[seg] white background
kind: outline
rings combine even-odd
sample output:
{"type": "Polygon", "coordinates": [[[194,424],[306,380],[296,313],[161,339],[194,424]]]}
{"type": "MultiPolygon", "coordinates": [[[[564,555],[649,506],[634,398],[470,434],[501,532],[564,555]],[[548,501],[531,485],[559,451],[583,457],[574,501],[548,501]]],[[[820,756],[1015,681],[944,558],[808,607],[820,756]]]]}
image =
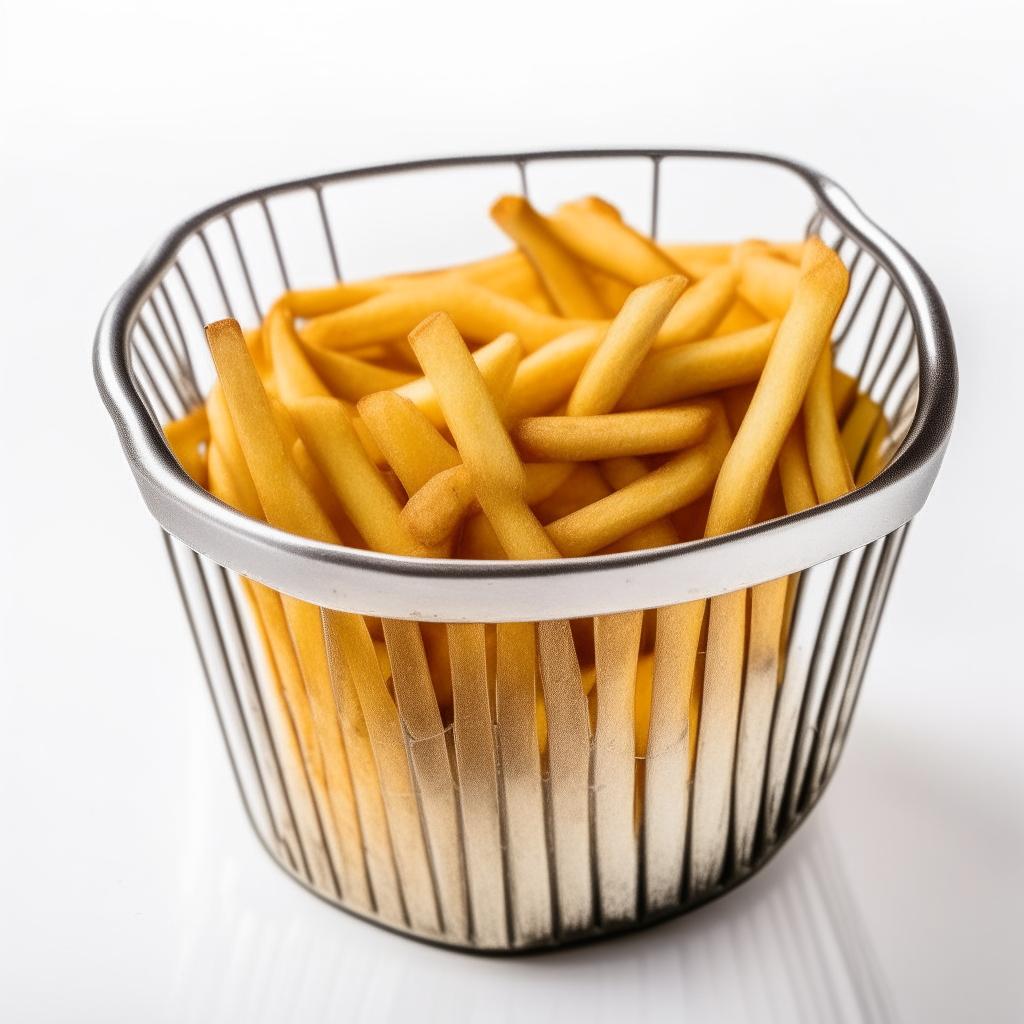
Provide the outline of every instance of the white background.
{"type": "Polygon", "coordinates": [[[1024,1010],[1019,971],[1024,890],[1021,460],[1023,91],[1018,13],[1010,3],[517,3],[93,3],[3,4],[0,318],[4,382],[2,692],[0,722],[0,1018],[21,1021],[384,1019],[397,991],[435,977],[409,1018],[540,1020],[556,1005],[564,1019],[772,1019],[676,998],[663,959],[682,935],[699,941],[718,911],[592,952],[504,965],[433,952],[352,921],[301,892],[271,865],[244,821],[154,524],[143,507],[90,378],[90,341],[105,302],[157,237],[190,212],[236,191],[290,177],[391,159],[523,148],[648,145],[759,148],[799,158],[833,176],[926,267],[944,296],[959,344],[961,386],[958,423],[941,476],[904,552],[845,758],[818,815],[836,846],[899,1018],[912,1021],[1021,1020],[1024,1010]],[[310,1000],[333,978],[332,999],[310,1000]]]}

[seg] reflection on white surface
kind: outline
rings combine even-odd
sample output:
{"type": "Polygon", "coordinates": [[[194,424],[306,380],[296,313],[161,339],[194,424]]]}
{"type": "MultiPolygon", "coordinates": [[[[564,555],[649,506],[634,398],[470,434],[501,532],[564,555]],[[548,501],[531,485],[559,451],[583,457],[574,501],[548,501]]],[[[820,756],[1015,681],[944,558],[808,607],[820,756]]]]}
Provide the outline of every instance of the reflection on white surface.
{"type": "Polygon", "coordinates": [[[443,1021],[447,1022],[568,1021],[582,1017],[619,1024],[677,1019],[696,1022],[882,1022],[894,1019],[885,981],[854,904],[826,816],[818,812],[764,870],[732,894],[692,914],[643,932],[571,950],[516,958],[487,958],[446,951],[395,935],[351,917],[301,890],[258,851],[263,864],[247,864],[228,853],[204,847],[217,831],[205,820],[216,808],[203,798],[205,770],[194,764],[190,845],[204,869],[181,868],[179,959],[164,1015],[168,1021],[443,1021]]]}

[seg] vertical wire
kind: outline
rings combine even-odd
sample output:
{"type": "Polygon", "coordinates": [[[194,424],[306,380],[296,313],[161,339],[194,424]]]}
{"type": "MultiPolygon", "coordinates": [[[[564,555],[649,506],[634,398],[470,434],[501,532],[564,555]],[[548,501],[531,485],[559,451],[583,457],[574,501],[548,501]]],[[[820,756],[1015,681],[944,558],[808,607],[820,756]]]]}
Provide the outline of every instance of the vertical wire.
{"type": "Polygon", "coordinates": [[[650,236],[652,240],[657,240],[660,194],[660,178],[661,156],[651,156],[653,166],[652,183],[651,222],[650,236]]]}
{"type": "Polygon", "coordinates": [[[339,282],[343,280],[335,244],[329,222],[323,195],[323,185],[315,185],[313,191],[317,200],[319,212],[333,272],[335,276],[335,280],[339,282]]]}
{"type": "Polygon", "coordinates": [[[916,352],[916,332],[912,331],[906,345],[902,356],[890,380],[879,401],[879,405],[884,407],[890,396],[892,390],[907,364],[912,353],[916,352]]]}
{"type": "Polygon", "coordinates": [[[521,187],[521,191],[524,198],[529,199],[526,170],[526,162],[521,160],[516,162],[519,172],[521,187]]]}
{"type": "Polygon", "coordinates": [[[856,375],[856,379],[859,386],[874,348],[884,318],[887,311],[889,302],[895,290],[894,281],[890,278],[887,285],[883,300],[877,313],[873,327],[863,355],[860,367],[856,375]]]}
{"type": "Polygon", "coordinates": [[[275,226],[265,199],[261,198],[259,201],[262,209],[271,238],[272,243],[284,287],[286,291],[290,291],[291,287],[279,242],[275,226]]]}
{"type": "Polygon", "coordinates": [[[865,390],[869,395],[874,389],[876,384],[884,369],[908,314],[908,309],[905,304],[892,330],[870,383],[865,390]]]}
{"type": "Polygon", "coordinates": [[[150,411],[158,425],[163,422],[175,419],[165,398],[156,384],[154,376],[134,338],[131,342],[131,350],[134,357],[133,363],[136,359],[149,387],[149,392],[145,396],[150,407],[150,411]],[[163,410],[163,416],[155,415],[152,407],[154,398],[157,405],[163,410]]]}
{"type": "Polygon", "coordinates": [[[188,368],[189,375],[198,386],[189,348],[177,311],[165,284],[166,274],[159,284],[159,290],[162,295],[167,306],[180,342],[180,348],[188,368]]]}
{"type": "Polygon", "coordinates": [[[190,282],[180,261],[175,261],[175,269],[177,270],[196,316],[200,332],[203,332],[207,322],[201,310],[190,282]]]}
{"type": "Polygon", "coordinates": [[[210,246],[206,237],[204,229],[200,229],[197,234],[205,251],[216,281],[225,308],[229,317],[235,318],[235,314],[227,294],[220,271],[219,266],[214,257],[210,246]]]}
{"type": "Polygon", "coordinates": [[[172,373],[145,321],[141,315],[137,318],[136,325],[148,342],[150,349],[158,362],[171,389],[186,412],[193,406],[191,399],[193,395],[186,396],[179,387],[177,379],[178,375],[172,373]]]}
{"type": "Polygon", "coordinates": [[[195,391],[194,384],[182,353],[169,332],[163,316],[156,301],[157,290],[154,290],[149,299],[147,305],[155,319],[168,350],[173,357],[179,375],[189,386],[191,391],[195,391]]]}
{"type": "Polygon", "coordinates": [[[224,216],[244,277],[257,320],[262,321],[263,313],[255,292],[250,273],[236,230],[231,211],[224,216]]]}
{"type": "MultiPolygon", "coordinates": [[[[870,289],[879,267],[877,263],[874,263],[856,300],[849,318],[842,330],[834,339],[833,343],[836,348],[843,343],[858,317],[864,301],[870,289]]],[[[864,251],[859,250],[854,265],[864,251]]],[[[852,279],[854,266],[850,267],[850,275],[852,279]]]]}

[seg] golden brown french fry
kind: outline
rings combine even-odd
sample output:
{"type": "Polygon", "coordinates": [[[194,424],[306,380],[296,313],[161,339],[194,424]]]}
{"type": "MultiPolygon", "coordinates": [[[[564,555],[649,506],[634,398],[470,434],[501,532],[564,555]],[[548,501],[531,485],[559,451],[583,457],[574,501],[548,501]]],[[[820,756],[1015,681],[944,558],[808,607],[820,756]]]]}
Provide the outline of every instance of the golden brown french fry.
{"type": "Polygon", "coordinates": [[[280,529],[330,543],[339,543],[338,535],[298,472],[277,428],[269,401],[250,357],[237,321],[229,318],[207,325],[206,333],[228,408],[243,454],[268,522],[280,529]]]}
{"type": "Polygon", "coordinates": [[[740,296],[762,315],[768,319],[781,319],[789,308],[800,274],[800,269],[792,264],[760,253],[752,253],[741,260],[741,277],[738,288],[740,296]]]}
{"type": "MultiPolygon", "coordinates": [[[[397,392],[381,391],[361,399],[358,407],[360,415],[410,498],[434,476],[461,463],[461,458],[455,448],[447,442],[419,408],[411,401],[397,392]]],[[[437,417],[443,425],[443,418],[437,406],[437,417]]]]}
{"type": "Polygon", "coordinates": [[[733,306],[736,295],[738,275],[734,268],[726,266],[714,270],[704,278],[686,290],[664,321],[654,343],[655,350],[695,341],[708,337],[733,306]]]}
{"type": "Polygon", "coordinates": [[[658,333],[686,286],[686,279],[678,275],[660,279],[638,288],[632,293],[583,370],[570,397],[567,409],[568,416],[589,416],[611,412],[653,344],[658,333]]]}
{"type": "Polygon", "coordinates": [[[383,293],[349,309],[310,320],[299,334],[309,344],[336,350],[352,349],[405,336],[427,317],[443,310],[466,337],[478,342],[486,342],[507,331],[512,331],[521,339],[527,351],[531,351],[573,329],[587,325],[587,321],[569,320],[541,313],[521,303],[466,280],[454,277],[438,279],[383,293]]]}
{"type": "Polygon", "coordinates": [[[706,524],[713,492],[709,491],[702,497],[671,514],[669,520],[683,542],[701,539],[705,536],[706,524]]]}
{"type": "Polygon", "coordinates": [[[680,268],[649,239],[624,224],[614,209],[602,202],[595,203],[585,200],[563,204],[548,221],[551,230],[562,243],[580,259],[635,286],[643,285],[664,277],[680,274],[680,268]]]}
{"type": "Polygon", "coordinates": [[[758,380],[765,366],[779,327],[779,320],[771,322],[724,337],[702,341],[650,353],[641,365],[617,406],[622,410],[645,409],[758,380]]]}
{"type": "Polygon", "coordinates": [[[730,435],[721,404],[716,400],[706,400],[714,415],[714,422],[707,440],[675,457],[653,472],[604,498],[549,524],[546,529],[557,547],[568,558],[594,552],[694,501],[711,488],[729,449],[730,435]]]}
{"type": "Polygon", "coordinates": [[[780,451],[778,465],[787,514],[794,514],[815,506],[817,501],[805,444],[803,418],[798,416],[792,426],[780,451]]]}
{"type": "Polygon", "coordinates": [[[410,341],[425,372],[432,382],[445,419],[472,479],[478,500],[509,558],[538,558],[557,557],[557,551],[525,502],[525,479],[521,463],[482,375],[450,317],[442,313],[430,316],[410,334],[410,341]]]}
{"type": "Polygon", "coordinates": [[[533,417],[522,420],[512,435],[520,452],[529,459],[574,462],[610,459],[628,455],[643,455],[672,452],[695,444],[705,436],[711,421],[711,410],[705,405],[682,405],[666,408],[592,416],[565,416],[533,417]]]}
{"type": "Polygon", "coordinates": [[[548,412],[569,398],[584,367],[602,340],[607,330],[603,324],[575,330],[556,339],[527,356],[518,365],[509,398],[505,416],[507,422],[513,423],[522,418],[548,412]]]}
{"type": "Polygon", "coordinates": [[[200,446],[208,443],[210,436],[210,428],[205,406],[198,406],[183,417],[165,424],[163,430],[169,446],[183,468],[196,483],[203,487],[207,486],[208,479],[207,458],[200,446]]]}
{"type": "Polygon", "coordinates": [[[765,319],[748,303],[738,296],[725,316],[711,334],[713,338],[727,335],[752,328],[764,323],[765,319]]]}
{"type": "MultiPolygon", "coordinates": [[[[507,331],[475,351],[472,357],[485,381],[491,394],[499,404],[499,409],[504,409],[516,376],[523,350],[515,334],[507,331]]],[[[395,389],[396,393],[412,401],[438,430],[444,429],[446,424],[432,384],[425,375],[395,389]]]]}
{"type": "Polygon", "coordinates": [[[562,316],[601,319],[608,315],[608,311],[598,298],[577,260],[554,235],[524,196],[506,195],[497,200],[491,208],[491,217],[526,254],[533,264],[557,310],[562,316]]]}
{"type": "Polygon", "coordinates": [[[822,350],[828,345],[831,329],[847,292],[848,274],[840,258],[817,237],[808,240],[793,301],[781,323],[748,411],[725,460],[715,487],[706,533],[712,537],[753,524],[769,478],[789,430],[799,411],[822,350]]]}
{"type": "Polygon", "coordinates": [[[795,242],[779,242],[769,243],[767,252],[774,257],[784,260],[798,267],[801,263],[805,245],[805,241],[799,241],[795,242]]]}
{"type": "Polygon", "coordinates": [[[663,244],[659,247],[680,267],[685,275],[692,280],[701,280],[715,269],[731,262],[734,247],[732,243],[717,244],[663,244]]]}
{"type": "Polygon", "coordinates": [[[273,368],[269,357],[269,353],[263,337],[262,327],[243,331],[243,336],[260,378],[268,392],[276,387],[273,383],[273,368]]]}
{"type": "Polygon", "coordinates": [[[347,515],[371,549],[391,554],[429,557],[435,553],[427,550],[410,536],[400,521],[401,506],[380,473],[368,457],[339,401],[332,398],[306,398],[293,403],[289,408],[299,433],[313,460],[331,485],[347,515]]]}
{"type": "Polygon", "coordinates": [[[548,497],[537,504],[533,510],[542,524],[547,525],[611,494],[613,490],[595,465],[589,463],[583,463],[576,466],[564,482],[548,497]]]}
{"type": "Polygon", "coordinates": [[[450,273],[488,288],[493,291],[523,303],[544,314],[556,314],[555,310],[533,265],[521,250],[516,249],[500,256],[453,268],[450,273]]]}
{"type": "MultiPolygon", "coordinates": [[[[601,554],[645,549],[679,543],[681,538],[669,518],[662,518],[642,527],[611,545],[601,550],[601,554]]],[[[649,470],[639,458],[628,456],[601,461],[600,472],[615,490],[620,490],[647,475],[649,470]]]]}
{"type": "Polygon", "coordinates": [[[458,552],[460,558],[476,560],[507,560],[508,557],[486,515],[482,513],[469,518],[464,525],[458,552]]]}
{"type": "Polygon", "coordinates": [[[416,379],[416,375],[375,365],[339,352],[334,352],[303,344],[302,350],[315,371],[333,396],[357,403],[365,395],[399,387],[416,379]]]}
{"type": "Polygon", "coordinates": [[[803,405],[807,453],[818,501],[822,504],[840,497],[853,489],[854,483],[849,463],[843,449],[832,400],[832,371],[831,346],[826,344],[819,358],[807,390],[803,405]]]}

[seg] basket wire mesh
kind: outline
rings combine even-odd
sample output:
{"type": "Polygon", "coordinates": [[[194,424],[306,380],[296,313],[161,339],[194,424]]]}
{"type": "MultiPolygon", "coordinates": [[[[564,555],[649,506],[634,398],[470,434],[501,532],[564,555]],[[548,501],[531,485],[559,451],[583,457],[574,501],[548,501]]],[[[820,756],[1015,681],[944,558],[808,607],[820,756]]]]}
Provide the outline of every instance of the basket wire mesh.
{"type": "MultiPolygon", "coordinates": [[[[605,652],[596,739],[588,722],[558,722],[557,665],[542,682],[551,743],[541,775],[517,757],[526,742],[510,733],[525,720],[523,710],[496,721],[488,690],[487,633],[481,624],[450,625],[456,725],[398,690],[396,714],[404,763],[388,767],[375,750],[392,862],[374,867],[365,818],[362,839],[369,881],[343,878],[341,840],[327,822],[337,814],[311,722],[296,715],[280,650],[275,652],[258,586],[165,534],[164,539],[247,812],[264,846],[287,872],[327,900],[394,928],[455,946],[495,951],[560,944],[641,925],[689,909],[731,888],[766,862],[810,811],[833,772],[846,738],[873,642],[907,532],[906,524],[865,546],[748,591],[749,638],[733,708],[711,714],[714,695],[706,690],[692,776],[676,742],[638,756],[635,777],[616,771],[633,752],[633,736],[613,727],[630,718],[637,652],[651,641],[640,612],[594,617],[595,648],[605,652]],[[388,781],[404,772],[412,788],[388,793],[388,781]],[[555,747],[559,727],[576,747],[555,747]],[[473,664],[456,665],[457,653],[469,651],[473,664]]],[[[272,295],[285,289],[323,284],[324,268],[339,281],[344,244],[332,212],[330,181],[316,179],[275,195],[250,197],[193,232],[140,308],[130,334],[130,364],[151,417],[160,425],[200,405],[213,377],[202,325],[225,315],[258,324],[272,295]],[[314,269],[307,256],[316,247],[325,259],[314,269]]],[[[891,429],[882,446],[890,459],[908,432],[918,403],[917,336],[906,298],[883,265],[816,208],[806,226],[839,253],[850,271],[850,290],[832,337],[835,360],[881,408],[891,429]]],[[[543,676],[545,653],[573,643],[567,622],[498,625],[506,650],[535,643],[543,676]]],[[[616,156],[647,167],[648,223],[656,238],[669,187],[661,154],[616,156]]],[[[421,635],[415,624],[391,619],[383,629],[396,683],[421,635]]],[[[526,192],[541,156],[492,161],[526,192]]],[[[654,743],[665,714],[653,708],[649,745],[654,743]]],[[[344,736],[354,777],[358,736],[344,736]]],[[[568,173],[561,200],[579,196],[568,173]]],[[[859,452],[863,460],[875,423],[868,423],[859,452]]],[[[475,217],[485,208],[471,195],[464,201],[475,217]]],[[[673,610],[660,609],[660,636],[673,610]]]]}

